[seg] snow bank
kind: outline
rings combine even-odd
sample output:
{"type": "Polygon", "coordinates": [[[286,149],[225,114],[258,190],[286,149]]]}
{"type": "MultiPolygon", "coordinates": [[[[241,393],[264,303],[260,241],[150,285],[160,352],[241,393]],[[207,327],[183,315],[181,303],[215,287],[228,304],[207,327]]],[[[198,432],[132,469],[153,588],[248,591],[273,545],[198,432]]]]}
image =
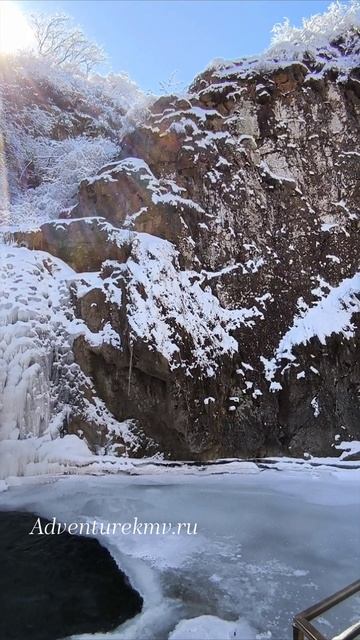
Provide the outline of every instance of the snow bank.
{"type": "Polygon", "coordinates": [[[212,294],[210,287],[202,288],[200,275],[192,271],[180,271],[177,267],[177,252],[170,243],[146,234],[138,234],[134,240],[132,258],[128,260],[126,278],[130,300],[128,307],[128,316],[130,325],[134,333],[146,342],[150,342],[174,366],[184,366],[188,369],[200,366],[209,377],[215,374],[218,356],[234,353],[238,348],[237,342],[231,335],[232,330],[241,325],[251,324],[262,315],[256,307],[229,310],[222,307],[217,297],[212,294]],[[184,333],[190,337],[191,363],[180,362],[176,357],[183,339],[184,333]],[[145,290],[146,297],[140,292],[145,290]]]}
{"type": "Polygon", "coordinates": [[[169,640],[234,640],[255,640],[259,637],[254,629],[244,620],[240,619],[235,622],[227,621],[211,615],[205,615],[195,618],[180,621],[175,628],[169,635],[169,640]]]}
{"type": "Polygon", "coordinates": [[[40,438],[28,438],[24,440],[0,440],[0,477],[4,480],[11,477],[21,477],[41,475],[71,473],[80,473],[82,466],[86,465],[87,469],[95,457],[91,453],[85,442],[75,435],[69,435],[51,440],[49,436],[40,438]]]}
{"type": "Polygon", "coordinates": [[[26,478],[43,476],[101,474],[126,472],[130,473],[136,463],[125,457],[121,458],[109,455],[98,456],[91,453],[85,441],[74,434],[70,434],[52,439],[48,433],[39,438],[29,438],[22,440],[0,440],[0,480],[4,482],[3,489],[14,482],[15,477],[21,482],[26,478]]]}
{"type": "Polygon", "coordinates": [[[312,337],[317,337],[322,344],[325,344],[327,338],[333,333],[341,333],[348,338],[354,335],[354,327],[351,322],[352,315],[360,311],[360,273],[356,273],[352,278],[345,279],[338,285],[330,290],[329,294],[319,301],[319,303],[305,311],[304,316],[296,318],[293,325],[280,342],[277,352],[277,358],[283,358],[292,359],[290,353],[293,346],[299,344],[308,342],[312,337]]]}

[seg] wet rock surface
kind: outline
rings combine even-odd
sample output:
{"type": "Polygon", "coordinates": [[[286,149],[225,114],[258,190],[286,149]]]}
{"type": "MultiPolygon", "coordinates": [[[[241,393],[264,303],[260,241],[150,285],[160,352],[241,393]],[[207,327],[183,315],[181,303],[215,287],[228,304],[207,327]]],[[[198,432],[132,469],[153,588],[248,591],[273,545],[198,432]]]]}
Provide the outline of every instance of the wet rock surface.
{"type": "MultiPolygon", "coordinates": [[[[97,540],[86,536],[75,536],[66,532],[59,535],[29,535],[38,517],[32,513],[0,512],[0,637],[4,640],[56,640],[75,634],[111,631],[126,620],[135,616],[142,609],[142,598],[131,586],[125,574],[119,569],[107,550],[101,546],[97,540]]],[[[47,520],[41,519],[42,529],[47,524],[47,520]]]]}

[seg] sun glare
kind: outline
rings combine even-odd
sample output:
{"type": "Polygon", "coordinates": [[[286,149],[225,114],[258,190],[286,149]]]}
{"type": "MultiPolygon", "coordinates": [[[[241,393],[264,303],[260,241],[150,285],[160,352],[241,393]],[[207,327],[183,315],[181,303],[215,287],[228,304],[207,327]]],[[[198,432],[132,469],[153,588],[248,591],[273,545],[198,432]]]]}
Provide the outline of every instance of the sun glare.
{"type": "Polygon", "coordinates": [[[25,16],[15,2],[7,0],[0,0],[0,52],[7,53],[13,53],[19,50],[31,47],[34,43],[34,37],[31,28],[28,23],[25,16]]]}

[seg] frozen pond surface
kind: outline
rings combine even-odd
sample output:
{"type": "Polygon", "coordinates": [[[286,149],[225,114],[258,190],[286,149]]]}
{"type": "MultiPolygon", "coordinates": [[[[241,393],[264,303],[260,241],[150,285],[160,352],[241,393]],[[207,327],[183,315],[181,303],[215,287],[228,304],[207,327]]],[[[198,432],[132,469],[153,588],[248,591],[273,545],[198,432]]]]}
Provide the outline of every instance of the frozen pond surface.
{"type": "MultiPolygon", "coordinates": [[[[198,535],[113,535],[101,537],[102,544],[106,545],[145,599],[143,613],[112,634],[80,637],[145,640],[164,640],[181,620],[210,615],[229,621],[242,620],[236,638],[268,638],[286,640],[291,638],[291,622],[293,615],[358,578],[360,571],[360,470],[319,469],[311,470],[266,470],[259,472],[205,476],[200,474],[188,475],[169,471],[158,475],[83,477],[68,477],[49,482],[19,484],[0,494],[0,508],[29,510],[49,518],[55,517],[62,522],[76,522],[95,519],[102,522],[131,522],[135,516],[146,522],[198,522],[198,535]],[[247,625],[257,630],[253,636],[247,625]]],[[[323,631],[330,638],[359,617],[360,599],[354,597],[349,605],[320,623],[323,631]]],[[[188,636],[184,630],[173,638],[212,638],[199,623],[188,636]]],[[[223,625],[223,639],[234,637],[229,625],[223,625]]],[[[219,631],[209,620],[213,635],[219,631]]]]}

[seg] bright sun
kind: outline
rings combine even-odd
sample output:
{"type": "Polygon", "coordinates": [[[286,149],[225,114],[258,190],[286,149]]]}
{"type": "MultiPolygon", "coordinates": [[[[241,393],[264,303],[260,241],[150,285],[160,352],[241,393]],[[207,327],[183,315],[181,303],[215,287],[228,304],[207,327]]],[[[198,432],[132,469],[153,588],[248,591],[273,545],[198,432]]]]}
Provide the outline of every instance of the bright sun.
{"type": "Polygon", "coordinates": [[[7,53],[13,53],[19,50],[29,48],[34,44],[34,36],[25,16],[15,2],[7,0],[0,0],[0,52],[7,53]]]}

